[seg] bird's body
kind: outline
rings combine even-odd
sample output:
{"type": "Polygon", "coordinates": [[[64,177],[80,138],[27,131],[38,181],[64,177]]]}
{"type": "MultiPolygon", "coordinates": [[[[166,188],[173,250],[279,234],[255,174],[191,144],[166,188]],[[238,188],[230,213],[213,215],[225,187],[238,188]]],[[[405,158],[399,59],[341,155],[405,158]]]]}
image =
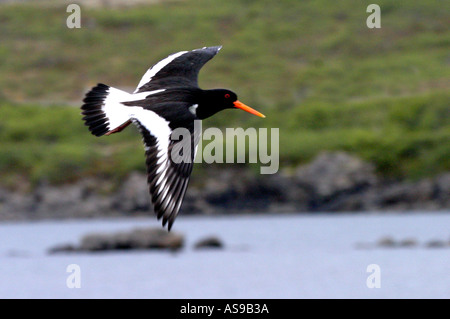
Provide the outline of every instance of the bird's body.
{"type": "Polygon", "coordinates": [[[203,120],[226,108],[239,108],[259,116],[265,116],[238,101],[236,94],[231,91],[223,89],[203,90],[198,87],[198,74],[202,66],[216,55],[221,47],[217,46],[187,51],[182,51],[171,55],[157,63],[145,73],[135,91],[131,94],[103,84],[99,84],[87,93],[82,108],[83,119],[93,135],[99,136],[108,135],[119,132],[132,123],[136,124],[142,134],[145,148],[148,182],[153,206],[158,218],[163,218],[163,227],[167,222],[169,231],[181,206],[192,171],[196,148],[199,138],[199,132],[194,132],[194,120],[203,120]],[[176,140],[171,138],[174,131],[179,128],[187,129],[190,133],[190,140],[176,140]],[[171,156],[173,149],[181,149],[187,145],[191,148],[192,152],[187,152],[181,160],[174,160],[171,156]]]}

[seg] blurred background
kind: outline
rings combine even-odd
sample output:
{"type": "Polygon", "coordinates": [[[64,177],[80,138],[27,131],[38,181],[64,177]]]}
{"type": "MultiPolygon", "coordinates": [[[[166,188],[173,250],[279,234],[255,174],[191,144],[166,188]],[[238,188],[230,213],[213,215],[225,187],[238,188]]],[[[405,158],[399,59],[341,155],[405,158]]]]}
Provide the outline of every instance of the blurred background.
{"type": "Polygon", "coordinates": [[[69,1],[0,1],[0,224],[1,248],[0,297],[187,298],[418,297],[448,298],[450,247],[449,219],[450,197],[450,2],[440,1],[376,1],[381,9],[381,28],[368,29],[366,9],[374,1],[260,1],[242,0],[220,1],[192,0],[166,1],[79,1],[82,28],[67,28],[69,1]],[[87,231],[120,231],[139,226],[161,228],[151,210],[145,175],[145,159],[140,135],[134,127],[103,139],[92,136],[81,121],[80,108],[84,94],[99,82],[132,92],[147,68],[173,52],[223,44],[221,52],[201,70],[199,84],[204,89],[223,87],[235,91],[243,102],[267,115],[264,120],[239,112],[224,112],[203,122],[203,127],[279,128],[280,170],[274,175],[259,175],[260,164],[196,164],[181,212],[172,230],[182,237],[181,253],[160,252],[104,255],[67,253],[78,244],[66,245],[63,254],[49,257],[47,250],[62,243],[77,243],[87,231]],[[381,289],[370,289],[366,284],[366,266],[375,262],[388,277],[381,289]],[[66,265],[79,264],[83,273],[81,290],[66,287],[66,265]],[[221,249],[195,253],[196,241],[211,238],[221,249]],[[121,273],[117,282],[107,280],[111,274],[121,273]]]}

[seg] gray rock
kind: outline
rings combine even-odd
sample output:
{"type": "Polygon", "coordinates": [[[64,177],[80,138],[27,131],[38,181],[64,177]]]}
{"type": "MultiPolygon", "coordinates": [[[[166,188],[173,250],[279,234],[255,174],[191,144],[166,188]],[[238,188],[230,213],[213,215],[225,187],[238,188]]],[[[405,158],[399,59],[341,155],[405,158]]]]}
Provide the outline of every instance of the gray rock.
{"type": "Polygon", "coordinates": [[[377,243],[377,245],[378,247],[389,248],[397,247],[398,245],[398,243],[391,237],[387,237],[389,236],[381,238],[380,238],[377,243]]]}
{"type": "Polygon", "coordinates": [[[49,248],[47,252],[50,254],[64,253],[67,252],[75,252],[79,249],[72,244],[60,244],[49,248]]]}
{"type": "Polygon", "coordinates": [[[425,243],[425,247],[428,248],[443,248],[447,247],[447,243],[445,241],[436,239],[435,240],[431,240],[425,243]]]}
{"type": "Polygon", "coordinates": [[[417,240],[413,238],[404,238],[406,239],[402,239],[399,243],[399,246],[403,248],[409,248],[416,247],[418,244],[417,240]]]}
{"type": "Polygon", "coordinates": [[[139,249],[169,249],[174,250],[182,248],[184,240],[183,235],[172,232],[167,232],[166,230],[158,228],[151,228],[149,229],[136,229],[130,233],[128,239],[130,246],[139,249]]]}
{"type": "Polygon", "coordinates": [[[387,236],[385,237],[380,238],[376,244],[378,247],[385,248],[410,248],[415,247],[419,244],[416,242],[418,241],[413,238],[407,238],[397,241],[392,238],[393,237],[387,236]]]}
{"type": "Polygon", "coordinates": [[[355,191],[375,184],[377,179],[374,173],[374,168],[371,164],[364,162],[358,158],[343,152],[324,152],[309,164],[299,167],[295,173],[295,179],[298,184],[312,191],[317,197],[328,198],[343,192],[355,191]]]}
{"type": "Polygon", "coordinates": [[[209,248],[220,249],[224,247],[224,245],[222,241],[217,237],[213,236],[211,236],[199,240],[195,243],[194,248],[197,249],[202,249],[209,248]]]}
{"type": "Polygon", "coordinates": [[[105,233],[96,233],[88,234],[82,237],[80,245],[76,250],[93,252],[97,251],[114,250],[143,249],[158,249],[177,250],[183,247],[184,241],[184,237],[180,234],[172,232],[157,228],[138,228],[127,232],[105,233]]]}
{"type": "Polygon", "coordinates": [[[80,245],[77,251],[95,251],[112,250],[116,248],[116,237],[115,235],[99,233],[91,233],[93,234],[88,234],[82,237],[80,245]]]}

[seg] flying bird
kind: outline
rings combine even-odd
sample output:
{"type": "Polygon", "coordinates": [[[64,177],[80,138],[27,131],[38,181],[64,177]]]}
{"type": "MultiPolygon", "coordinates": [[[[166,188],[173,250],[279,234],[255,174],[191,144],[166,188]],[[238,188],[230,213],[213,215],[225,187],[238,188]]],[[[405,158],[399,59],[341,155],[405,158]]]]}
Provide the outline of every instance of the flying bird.
{"type": "Polygon", "coordinates": [[[239,101],[235,93],[226,89],[216,89],[204,90],[198,87],[198,74],[203,65],[215,56],[222,46],[214,46],[188,51],[183,51],[170,55],[147,70],[133,93],[129,93],[100,83],[87,93],[81,107],[84,122],[92,134],[98,137],[120,132],[132,122],[138,127],[143,137],[146,159],[148,183],[153,208],[158,219],[162,219],[163,228],[167,223],[169,231],[179,211],[185,195],[192,169],[200,133],[194,131],[194,121],[207,118],[222,110],[237,108],[261,117],[265,116],[239,101]],[[172,133],[179,128],[188,129],[190,140],[172,139],[172,133]],[[170,154],[180,154],[181,159],[174,160],[170,154]],[[183,152],[184,146],[190,146],[191,152],[183,152]]]}

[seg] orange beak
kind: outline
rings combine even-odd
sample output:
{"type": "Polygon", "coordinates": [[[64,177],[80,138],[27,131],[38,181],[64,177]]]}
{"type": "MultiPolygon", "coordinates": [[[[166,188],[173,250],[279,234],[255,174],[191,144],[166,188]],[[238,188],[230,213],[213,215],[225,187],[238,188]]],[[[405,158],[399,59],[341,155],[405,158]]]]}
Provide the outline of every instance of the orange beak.
{"type": "Polygon", "coordinates": [[[255,110],[248,106],[237,100],[233,103],[235,107],[243,110],[252,114],[260,117],[265,118],[265,115],[255,110]]]}

